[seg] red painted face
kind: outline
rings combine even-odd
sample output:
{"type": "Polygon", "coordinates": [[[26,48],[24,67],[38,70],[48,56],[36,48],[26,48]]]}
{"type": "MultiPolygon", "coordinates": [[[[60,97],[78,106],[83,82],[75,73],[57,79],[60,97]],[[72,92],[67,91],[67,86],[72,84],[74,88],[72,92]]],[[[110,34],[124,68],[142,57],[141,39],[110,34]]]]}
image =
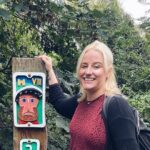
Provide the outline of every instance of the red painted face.
{"type": "Polygon", "coordinates": [[[33,121],[37,120],[37,112],[38,98],[30,94],[24,94],[20,96],[19,99],[19,104],[20,108],[19,115],[19,119],[25,121],[30,122],[28,121],[33,121]]]}

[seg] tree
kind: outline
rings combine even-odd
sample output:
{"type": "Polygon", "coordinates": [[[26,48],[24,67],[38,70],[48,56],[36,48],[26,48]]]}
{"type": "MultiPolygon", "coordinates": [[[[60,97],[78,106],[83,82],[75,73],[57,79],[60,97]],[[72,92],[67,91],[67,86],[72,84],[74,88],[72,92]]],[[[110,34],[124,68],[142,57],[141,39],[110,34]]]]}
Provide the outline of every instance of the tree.
{"type": "MultiPolygon", "coordinates": [[[[8,118],[7,116],[8,112],[12,112],[11,91],[11,57],[17,56],[22,57],[33,57],[44,52],[54,58],[56,63],[55,68],[56,71],[61,84],[65,92],[70,95],[78,92],[79,85],[77,79],[74,77],[76,61],[80,53],[85,46],[97,38],[107,44],[112,50],[115,58],[114,63],[116,68],[118,83],[124,94],[126,94],[130,99],[131,104],[137,107],[146,118],[150,118],[149,107],[149,99],[150,91],[149,87],[150,79],[149,59],[150,50],[149,36],[147,33],[146,38],[141,37],[135,28],[133,22],[130,17],[124,14],[119,7],[116,0],[107,2],[103,0],[98,4],[83,0],[77,1],[60,1],[56,3],[49,0],[43,1],[36,0],[32,1],[9,0],[7,1],[3,1],[3,8],[7,13],[7,17],[0,12],[1,18],[0,31],[1,37],[0,50],[0,89],[5,92],[1,93],[0,106],[0,119],[3,123],[5,127],[13,122],[11,114],[8,118]]],[[[65,125],[67,121],[57,119],[58,115],[49,104],[46,104],[47,119],[49,137],[50,149],[67,149],[68,140],[69,140],[68,130],[65,125]]],[[[6,142],[3,138],[3,149],[8,149],[6,142]]],[[[12,133],[11,128],[6,128],[7,133],[12,133]]]]}

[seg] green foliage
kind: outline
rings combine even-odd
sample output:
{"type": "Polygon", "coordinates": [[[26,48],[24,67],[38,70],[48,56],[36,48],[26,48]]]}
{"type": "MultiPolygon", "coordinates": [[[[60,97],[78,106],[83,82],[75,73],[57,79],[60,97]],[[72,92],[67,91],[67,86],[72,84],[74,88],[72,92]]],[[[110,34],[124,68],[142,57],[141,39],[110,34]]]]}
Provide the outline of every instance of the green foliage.
{"type": "MultiPolygon", "coordinates": [[[[38,42],[38,33],[33,29],[31,29],[30,25],[29,25],[25,22],[23,22],[16,18],[13,18],[7,21],[6,21],[1,18],[0,19],[0,51],[0,57],[1,69],[5,69],[9,66],[6,66],[10,61],[12,57],[24,57],[31,57],[40,53],[41,53],[42,49],[39,43],[38,42]]],[[[9,64],[10,66],[10,63],[9,64]]]]}
{"type": "Polygon", "coordinates": [[[3,20],[3,18],[0,18],[0,92],[0,136],[0,142],[0,147],[2,143],[3,144],[1,149],[10,149],[11,146],[12,148],[12,132],[13,122],[12,93],[12,78],[11,73],[12,75],[11,68],[11,61],[12,57],[32,57],[39,54],[39,53],[43,53],[40,44],[36,41],[38,41],[38,33],[33,29],[26,23],[14,17],[9,20],[3,20]],[[3,137],[7,136],[7,139],[3,138],[3,137]]]}
{"type": "MultiPolygon", "coordinates": [[[[117,0],[109,1],[98,0],[98,6],[96,2],[83,0],[77,1],[74,0],[57,3],[51,0],[44,1],[36,0],[32,1],[24,0],[26,1],[16,0],[3,0],[0,4],[0,85],[0,97],[0,138],[2,149],[9,149],[13,142],[7,143],[3,138],[7,132],[11,136],[8,136],[10,142],[13,134],[11,129],[13,121],[12,115],[11,76],[11,57],[33,57],[40,54],[46,53],[54,59],[54,64],[56,73],[65,93],[72,95],[78,92],[79,84],[74,74],[77,59],[84,47],[96,39],[100,40],[107,44],[112,50],[114,54],[114,62],[119,86],[125,94],[129,97],[130,103],[134,106],[141,112],[142,116],[148,123],[150,116],[149,109],[150,99],[149,95],[150,89],[149,87],[150,83],[150,70],[149,66],[150,62],[150,45],[149,22],[147,19],[141,26],[142,30],[146,32],[144,37],[142,37],[134,26],[133,22],[129,16],[123,14],[123,13],[117,4],[117,0]],[[6,130],[1,130],[1,126],[6,130]]],[[[67,149],[69,138],[68,132],[66,128],[67,123],[62,121],[58,123],[58,114],[47,104],[46,106],[47,120],[49,139],[49,149],[67,149]]]]}
{"type": "Polygon", "coordinates": [[[7,74],[0,73],[0,92],[1,90],[0,95],[0,148],[5,150],[6,149],[10,149],[8,148],[12,147],[12,125],[13,119],[12,121],[13,116],[12,111],[12,105],[11,96],[12,98],[11,86],[12,82],[11,81],[11,76],[9,75],[5,75],[7,74]],[[3,137],[6,137],[7,135],[7,139],[3,137]]]}
{"type": "Polygon", "coordinates": [[[149,123],[150,113],[150,104],[149,106],[150,102],[150,94],[148,91],[146,94],[145,92],[144,95],[140,94],[142,95],[138,94],[137,94],[133,97],[135,98],[130,99],[130,101],[131,105],[138,109],[142,118],[144,118],[144,120],[150,128],[150,121],[149,123]]]}
{"type": "Polygon", "coordinates": [[[70,136],[69,137],[68,121],[70,121],[65,119],[57,113],[51,105],[47,104],[46,105],[46,117],[48,118],[47,121],[48,138],[48,150],[56,149],[57,150],[66,150],[68,149],[68,145],[70,136]]]}

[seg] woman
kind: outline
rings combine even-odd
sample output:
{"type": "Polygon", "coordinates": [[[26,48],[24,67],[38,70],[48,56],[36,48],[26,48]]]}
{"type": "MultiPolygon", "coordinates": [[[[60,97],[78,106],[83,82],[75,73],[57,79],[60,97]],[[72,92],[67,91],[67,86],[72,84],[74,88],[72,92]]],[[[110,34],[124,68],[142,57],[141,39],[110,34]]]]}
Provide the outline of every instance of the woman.
{"type": "Polygon", "coordinates": [[[79,99],[77,95],[69,99],[66,98],[60,86],[53,70],[51,58],[45,56],[38,56],[45,64],[46,68],[48,72],[49,80],[49,93],[50,97],[49,100],[54,106],[57,111],[61,114],[71,119],[70,126],[69,124],[71,137],[70,146],[70,150],[139,150],[139,148],[136,137],[136,127],[134,121],[134,117],[131,109],[127,102],[124,98],[120,96],[115,95],[121,94],[116,81],[113,64],[113,56],[111,51],[103,42],[95,41],[88,45],[83,51],[78,60],[76,71],[77,72],[77,76],[80,82],[80,88],[82,95],[79,99]],[[111,101],[109,105],[108,112],[108,126],[106,127],[105,121],[103,118],[102,110],[105,99],[106,101],[105,96],[112,96],[111,101]]]}

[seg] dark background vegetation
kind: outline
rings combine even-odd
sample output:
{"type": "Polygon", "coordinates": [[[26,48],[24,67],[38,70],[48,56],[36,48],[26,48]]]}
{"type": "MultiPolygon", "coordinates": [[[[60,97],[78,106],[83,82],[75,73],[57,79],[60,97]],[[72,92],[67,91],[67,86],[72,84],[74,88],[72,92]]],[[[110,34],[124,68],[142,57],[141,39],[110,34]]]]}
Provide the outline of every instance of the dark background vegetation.
{"type": "MultiPolygon", "coordinates": [[[[139,110],[142,117],[147,124],[150,125],[150,22],[149,18],[142,18],[142,24],[137,26],[129,16],[123,13],[116,0],[100,0],[97,4],[91,1],[85,0],[56,1],[48,0],[1,0],[0,3],[0,149],[5,150],[12,149],[13,134],[12,126],[13,128],[12,92],[12,78],[11,63],[12,57],[29,57],[31,58],[37,55],[46,54],[54,58],[54,65],[57,75],[65,93],[72,95],[78,92],[78,82],[75,77],[75,69],[77,58],[85,46],[96,39],[98,39],[108,45],[113,50],[115,62],[114,61],[119,86],[124,94],[128,96],[130,104],[139,110]]],[[[48,150],[63,150],[67,149],[69,138],[69,131],[67,126],[69,121],[57,114],[50,104],[46,103],[46,112],[48,132],[49,139],[48,142],[48,150]]]]}

